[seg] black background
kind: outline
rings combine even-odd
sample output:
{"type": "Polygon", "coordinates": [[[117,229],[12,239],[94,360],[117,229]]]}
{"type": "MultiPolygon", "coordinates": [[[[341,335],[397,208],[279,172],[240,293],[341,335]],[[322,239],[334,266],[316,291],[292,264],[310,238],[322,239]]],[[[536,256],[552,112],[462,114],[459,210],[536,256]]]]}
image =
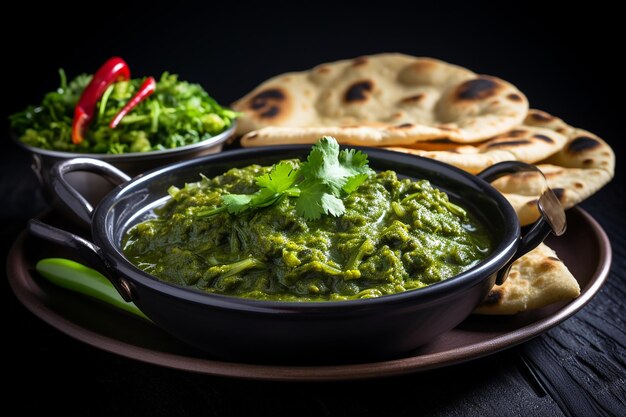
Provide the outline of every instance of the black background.
{"type": "Polygon", "coordinates": [[[320,63],[367,54],[396,51],[419,56],[432,56],[467,67],[479,73],[496,75],[513,83],[527,95],[532,106],[555,114],[577,126],[591,130],[615,145],[621,143],[619,130],[623,117],[624,69],[614,61],[624,55],[624,46],[621,42],[624,26],[620,13],[595,1],[582,6],[552,7],[547,4],[528,2],[502,2],[497,6],[468,1],[458,3],[442,1],[412,2],[409,7],[383,1],[351,7],[316,2],[264,5],[256,10],[238,2],[223,5],[206,2],[196,4],[180,1],[164,7],[153,5],[109,5],[75,16],[58,4],[35,8],[25,3],[23,12],[17,14],[18,28],[5,34],[3,42],[8,48],[10,77],[5,83],[10,99],[2,100],[3,114],[15,111],[39,100],[44,93],[58,86],[57,68],[64,68],[70,77],[83,72],[94,72],[109,56],[118,55],[128,62],[135,76],[156,75],[166,70],[180,74],[181,78],[200,83],[220,102],[228,104],[240,97],[264,80],[279,73],[310,68],[320,63]]]}
{"type": "MultiPolygon", "coordinates": [[[[5,13],[2,31],[5,78],[1,88],[2,126],[8,140],[7,115],[39,101],[44,93],[58,86],[57,68],[63,67],[69,76],[95,71],[109,56],[119,55],[129,63],[133,76],[156,75],[166,70],[203,85],[219,102],[229,104],[264,80],[281,72],[307,69],[323,62],[388,51],[438,58],[511,81],[527,95],[532,106],[554,114],[573,125],[590,130],[607,140],[618,156],[617,180],[591,199],[592,214],[602,217],[602,210],[624,210],[620,160],[624,147],[624,67],[615,62],[624,55],[622,14],[599,2],[553,7],[533,2],[457,3],[439,1],[413,2],[408,6],[385,1],[351,7],[316,2],[258,3],[254,9],[240,2],[217,5],[213,2],[193,3],[178,1],[164,6],[155,4],[88,3],[78,8],[56,3],[40,7],[22,1],[11,14],[5,13]]],[[[436,415],[560,415],[567,410],[555,398],[536,396],[521,376],[510,351],[473,363],[418,376],[397,378],[368,383],[306,385],[248,382],[186,374],[137,363],[89,348],[62,335],[38,321],[22,308],[4,283],[3,290],[8,317],[5,321],[9,351],[7,380],[15,381],[7,399],[29,410],[84,414],[183,415],[191,411],[213,415],[260,414],[274,409],[275,414],[334,415],[411,415],[422,413],[436,415]],[[393,401],[383,391],[389,387],[400,392],[393,401]],[[65,376],[74,381],[65,386],[59,381],[65,376]]],[[[29,160],[6,139],[1,153],[2,247],[4,254],[26,221],[45,206],[26,167],[29,160]]],[[[608,381],[623,393],[623,361],[622,375],[608,381]]],[[[588,410],[576,410],[578,415],[595,414],[588,410]]],[[[623,230],[623,220],[612,225],[623,230]]],[[[617,313],[624,313],[623,301],[617,313]]]]}

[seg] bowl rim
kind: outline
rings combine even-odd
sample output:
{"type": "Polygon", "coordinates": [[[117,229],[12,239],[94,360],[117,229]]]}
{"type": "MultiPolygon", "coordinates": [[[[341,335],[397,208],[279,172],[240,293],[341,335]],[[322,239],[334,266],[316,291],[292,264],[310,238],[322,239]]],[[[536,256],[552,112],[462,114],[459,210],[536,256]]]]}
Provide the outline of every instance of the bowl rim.
{"type": "Polygon", "coordinates": [[[91,158],[109,162],[115,162],[130,161],[140,159],[150,159],[163,157],[174,154],[194,151],[201,148],[210,147],[221,144],[234,135],[237,127],[237,119],[233,119],[230,126],[218,134],[199,142],[169,149],[139,152],[131,152],[120,154],[96,153],[91,153],[69,152],[45,149],[29,145],[21,142],[17,136],[13,134],[10,135],[12,140],[20,147],[31,153],[48,157],[61,159],[84,158],[91,158]]]}
{"type": "Polygon", "coordinates": [[[143,184],[163,175],[195,165],[202,165],[214,160],[227,160],[236,161],[238,157],[254,155],[263,156],[271,154],[276,155],[309,150],[311,145],[283,145],[237,149],[218,153],[171,164],[151,170],[117,187],[105,196],[93,212],[91,232],[94,243],[100,248],[109,265],[113,267],[118,274],[128,279],[131,285],[140,285],[186,302],[202,304],[206,307],[221,308],[243,312],[264,313],[291,313],[304,312],[311,313],[357,311],[371,308],[380,304],[391,305],[408,302],[440,302],[458,291],[466,289],[478,284],[484,279],[496,273],[514,254],[517,248],[521,231],[515,210],[508,201],[489,183],[456,167],[431,159],[377,148],[352,146],[377,157],[420,164],[431,165],[452,173],[459,174],[472,182],[496,202],[505,220],[505,229],[502,234],[502,239],[494,245],[492,252],[484,259],[464,272],[442,281],[417,289],[365,299],[322,301],[289,301],[261,300],[203,292],[197,289],[181,286],[163,281],[137,267],[128,260],[107,233],[106,220],[111,208],[128,193],[138,189],[143,184]]]}

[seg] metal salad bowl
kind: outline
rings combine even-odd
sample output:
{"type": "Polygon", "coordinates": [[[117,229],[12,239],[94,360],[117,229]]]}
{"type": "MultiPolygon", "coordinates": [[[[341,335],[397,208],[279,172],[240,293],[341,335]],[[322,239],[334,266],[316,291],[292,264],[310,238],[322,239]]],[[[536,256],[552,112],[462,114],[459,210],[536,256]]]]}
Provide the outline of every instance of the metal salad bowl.
{"type": "Polygon", "coordinates": [[[372,148],[360,148],[368,154],[370,166],[376,170],[394,170],[400,176],[418,179],[425,178],[476,215],[487,227],[494,243],[492,253],[485,259],[459,275],[423,288],[375,298],[343,301],[305,302],[264,301],[212,294],[164,282],[138,268],[124,256],[121,246],[124,235],[130,228],[148,218],[152,210],[167,201],[170,184],[181,187],[186,183],[198,181],[199,173],[212,177],[221,174],[231,168],[255,164],[270,165],[284,159],[307,157],[310,146],[277,146],[229,151],[168,165],[131,178],[103,160],[81,158],[59,162],[51,170],[51,179],[54,191],[81,219],[90,223],[91,241],[32,219],[29,225],[30,233],[69,248],[108,278],[126,301],[132,301],[156,324],[176,337],[211,354],[228,360],[281,363],[324,363],[351,362],[389,358],[408,352],[453,328],[466,318],[483,299],[495,283],[504,280],[513,261],[535,247],[551,233],[560,234],[565,230],[565,217],[562,207],[549,188],[539,199],[538,204],[542,217],[523,235],[515,211],[508,202],[488,181],[519,171],[538,171],[533,166],[517,162],[506,162],[496,165],[475,176],[438,161],[372,148]],[[96,173],[117,184],[94,208],[67,180],[68,174],[79,171],[96,173]]]}
{"type": "MultiPolygon", "coordinates": [[[[49,200],[54,200],[52,189],[50,174],[52,167],[58,162],[74,158],[85,157],[96,159],[112,165],[129,175],[133,176],[164,165],[192,158],[220,152],[225,142],[234,135],[236,128],[236,119],[229,128],[210,138],[196,143],[175,148],[155,151],[114,154],[80,153],[48,150],[27,145],[21,142],[14,136],[13,141],[21,148],[31,154],[32,158],[31,168],[42,186],[45,195],[49,200]]],[[[68,174],[67,179],[88,201],[95,205],[104,195],[102,191],[110,188],[107,183],[101,177],[90,172],[82,171],[68,174]]]]}

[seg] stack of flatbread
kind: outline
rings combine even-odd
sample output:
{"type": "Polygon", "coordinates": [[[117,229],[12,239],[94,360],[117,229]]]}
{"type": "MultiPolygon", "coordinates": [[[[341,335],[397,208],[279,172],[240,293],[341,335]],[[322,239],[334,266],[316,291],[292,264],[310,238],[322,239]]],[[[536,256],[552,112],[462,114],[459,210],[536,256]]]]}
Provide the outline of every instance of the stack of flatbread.
{"type": "MultiPolygon", "coordinates": [[[[474,174],[498,162],[513,160],[536,164],[565,208],[570,208],[587,198],[609,182],[614,174],[615,156],[608,144],[592,133],[570,126],[558,118],[540,110],[530,109],[526,96],[510,83],[495,77],[475,74],[467,69],[430,58],[420,58],[399,54],[381,54],[319,65],[309,71],[286,73],[267,80],[234,104],[233,108],[244,113],[237,124],[242,146],[247,147],[281,144],[313,143],[324,135],[334,136],[341,144],[375,146],[446,162],[474,174]]],[[[543,244],[515,262],[506,283],[495,287],[475,312],[484,314],[510,314],[577,297],[580,292],[578,283],[553,250],[543,244]]],[[[545,187],[545,180],[539,176],[522,173],[498,179],[494,184],[515,208],[522,225],[528,225],[538,219],[537,199],[545,187]]]]}

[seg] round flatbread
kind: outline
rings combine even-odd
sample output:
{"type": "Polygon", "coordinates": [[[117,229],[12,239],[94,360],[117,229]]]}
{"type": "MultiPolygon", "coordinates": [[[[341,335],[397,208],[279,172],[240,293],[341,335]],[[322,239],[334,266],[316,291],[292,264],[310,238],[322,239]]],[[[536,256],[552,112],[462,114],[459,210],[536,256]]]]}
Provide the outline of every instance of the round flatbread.
{"type": "Polygon", "coordinates": [[[519,90],[509,83],[498,78],[476,74],[464,68],[434,59],[387,53],[319,65],[308,71],[287,73],[268,80],[233,104],[233,108],[243,113],[238,122],[238,133],[242,135],[242,146],[260,146],[280,144],[313,143],[324,135],[334,136],[340,143],[369,146],[407,145],[430,139],[447,138],[455,142],[470,143],[493,137],[521,124],[528,111],[528,100],[519,90]]]}
{"type": "Polygon", "coordinates": [[[499,162],[513,160],[529,163],[537,162],[550,156],[562,148],[567,140],[565,136],[550,129],[528,126],[520,126],[508,132],[504,133],[484,142],[473,144],[460,144],[452,142],[446,139],[422,142],[406,147],[386,147],[386,149],[407,153],[438,160],[453,165],[469,172],[475,174],[499,162]]]}
{"type": "MultiPolygon", "coordinates": [[[[588,198],[608,183],[614,176],[606,170],[594,168],[590,169],[570,168],[546,164],[540,164],[536,166],[544,173],[548,185],[553,191],[565,209],[573,207],[588,198]]],[[[537,206],[537,199],[544,185],[542,180],[537,182],[536,178],[528,179],[523,174],[516,174],[497,180],[493,185],[503,194],[515,209],[522,225],[527,225],[537,220],[540,216],[537,206]]]]}
{"type": "Polygon", "coordinates": [[[557,153],[545,161],[546,163],[568,168],[593,169],[599,169],[607,171],[613,177],[615,166],[615,155],[612,149],[606,142],[596,135],[588,131],[570,126],[561,119],[539,110],[531,109],[526,118],[524,124],[528,126],[534,126],[549,129],[561,133],[567,137],[567,144],[557,153]]]}
{"type": "Polygon", "coordinates": [[[406,147],[385,147],[391,150],[413,154],[438,160],[475,174],[499,162],[513,160],[536,164],[543,173],[546,180],[532,173],[525,172],[504,177],[494,182],[494,187],[501,191],[515,209],[522,225],[529,225],[540,217],[536,202],[547,184],[553,190],[565,209],[572,207],[588,198],[609,182],[614,176],[615,154],[609,145],[596,135],[588,131],[570,126],[561,119],[539,110],[530,109],[523,125],[484,142],[473,144],[458,144],[446,139],[440,139],[422,142],[406,147]]]}
{"type": "Polygon", "coordinates": [[[514,262],[507,279],[503,284],[494,286],[485,299],[473,313],[478,314],[501,315],[513,314],[530,309],[537,309],[556,302],[568,300],[577,297],[580,293],[579,284],[568,269],[553,250],[543,243],[539,246],[514,262]]]}
{"type": "MultiPolygon", "coordinates": [[[[591,132],[567,125],[563,120],[544,112],[537,110],[530,110],[525,124],[552,129],[565,135],[568,140],[560,151],[541,161],[537,166],[544,174],[548,185],[553,190],[565,209],[575,206],[589,197],[599,190],[613,178],[615,165],[615,154],[609,145],[603,140],[591,132]]],[[[493,183],[494,187],[501,191],[516,210],[522,225],[528,225],[540,217],[536,202],[545,185],[542,179],[525,173],[520,173],[499,179],[493,183]]]]}

